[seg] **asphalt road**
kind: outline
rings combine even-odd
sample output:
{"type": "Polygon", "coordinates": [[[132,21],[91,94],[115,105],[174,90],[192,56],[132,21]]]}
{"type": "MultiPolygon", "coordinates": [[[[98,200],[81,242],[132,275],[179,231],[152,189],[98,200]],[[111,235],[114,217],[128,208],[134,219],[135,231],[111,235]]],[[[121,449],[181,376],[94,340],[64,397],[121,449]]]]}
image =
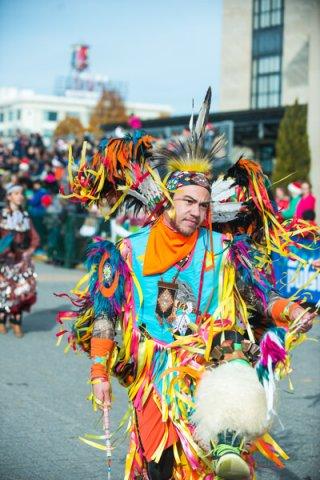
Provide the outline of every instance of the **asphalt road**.
{"type": "MultiPolygon", "coordinates": [[[[30,314],[26,315],[24,325],[26,336],[22,339],[16,339],[10,330],[8,335],[0,337],[1,384],[0,397],[0,480],[101,480],[107,478],[103,452],[83,444],[78,438],[86,433],[102,434],[99,414],[93,412],[86,398],[90,390],[87,380],[90,362],[84,355],[64,354],[63,347],[56,347],[55,334],[56,330],[55,317],[56,312],[67,307],[64,301],[54,296],[53,292],[68,291],[81,276],[81,272],[53,267],[38,263],[37,267],[39,291],[38,301],[30,314]]],[[[258,457],[257,480],[320,480],[319,462],[320,442],[319,438],[320,422],[320,343],[310,341],[299,347],[294,355],[293,364],[295,370],[292,376],[295,392],[289,393],[286,379],[280,385],[279,411],[284,430],[279,424],[274,427],[274,436],[291,457],[284,470],[274,469],[271,464],[258,457]]],[[[116,428],[127,407],[125,391],[114,382],[115,399],[111,417],[112,426],[116,428]]],[[[127,441],[121,440],[113,454],[112,480],[122,480],[127,441]]],[[[317,324],[312,331],[312,337],[319,340],[320,328],[317,324]]]]}

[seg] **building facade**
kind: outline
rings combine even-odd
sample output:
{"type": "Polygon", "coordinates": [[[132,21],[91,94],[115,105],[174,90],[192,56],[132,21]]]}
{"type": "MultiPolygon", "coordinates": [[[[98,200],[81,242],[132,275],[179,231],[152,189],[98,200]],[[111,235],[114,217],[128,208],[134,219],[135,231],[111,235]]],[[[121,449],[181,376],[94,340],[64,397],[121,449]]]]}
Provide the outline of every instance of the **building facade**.
{"type": "MultiPolygon", "coordinates": [[[[320,124],[320,0],[223,0],[222,50],[221,55],[221,78],[219,111],[226,113],[231,112],[256,110],[259,117],[259,109],[265,111],[270,108],[274,111],[293,104],[295,100],[308,106],[308,131],[312,165],[310,175],[315,193],[319,196],[320,190],[320,143],[318,131],[320,124]]],[[[255,152],[260,160],[264,145],[269,148],[270,155],[274,155],[274,142],[264,142],[263,131],[255,152]]]]}
{"type": "Polygon", "coordinates": [[[222,36],[221,75],[220,102],[219,111],[231,111],[292,105],[297,98],[300,104],[308,104],[310,100],[310,81],[314,69],[313,60],[310,55],[311,44],[316,42],[316,35],[320,25],[313,26],[315,18],[319,12],[320,4],[319,0],[224,0],[222,36]]]}
{"type": "MultiPolygon", "coordinates": [[[[20,90],[13,88],[0,88],[0,137],[10,138],[14,136],[17,130],[27,133],[32,132],[36,132],[42,134],[46,139],[50,139],[58,123],[67,116],[78,118],[85,127],[88,125],[91,113],[97,102],[99,95],[93,92],[71,92],[63,96],[53,95],[43,95],[37,94],[31,90],[20,90]]],[[[128,115],[132,113],[143,119],[157,118],[169,116],[173,113],[171,107],[164,105],[159,105],[125,102],[125,104],[128,115]]]]}

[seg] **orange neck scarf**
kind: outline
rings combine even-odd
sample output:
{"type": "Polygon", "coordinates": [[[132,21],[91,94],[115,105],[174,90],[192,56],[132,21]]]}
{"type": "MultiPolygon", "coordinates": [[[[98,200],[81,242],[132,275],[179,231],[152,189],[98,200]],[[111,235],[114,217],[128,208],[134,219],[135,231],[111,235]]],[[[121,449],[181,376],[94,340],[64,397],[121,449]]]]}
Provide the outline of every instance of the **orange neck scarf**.
{"type": "Polygon", "coordinates": [[[143,268],[143,275],[150,275],[162,273],[164,272],[187,256],[194,248],[198,238],[198,229],[189,237],[184,236],[180,233],[173,230],[165,224],[162,216],[151,228],[146,250],[143,268]]]}

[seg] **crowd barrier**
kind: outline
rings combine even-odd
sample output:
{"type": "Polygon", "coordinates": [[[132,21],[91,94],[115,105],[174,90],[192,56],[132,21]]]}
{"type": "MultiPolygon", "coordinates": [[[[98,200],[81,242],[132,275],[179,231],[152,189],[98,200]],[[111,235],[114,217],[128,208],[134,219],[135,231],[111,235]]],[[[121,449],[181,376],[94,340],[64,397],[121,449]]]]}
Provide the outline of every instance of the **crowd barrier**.
{"type": "Polygon", "coordinates": [[[85,256],[87,247],[95,236],[107,239],[113,242],[128,235],[130,231],[134,231],[134,227],[130,227],[126,221],[121,226],[113,219],[106,221],[101,217],[85,212],[80,213],[66,210],[58,214],[47,213],[43,216],[31,216],[34,226],[38,233],[40,238],[40,245],[35,255],[44,258],[50,263],[70,268],[83,263],[85,256]]]}
{"type": "Polygon", "coordinates": [[[277,253],[273,255],[273,263],[277,285],[277,289],[283,297],[289,297],[296,294],[301,298],[305,298],[308,303],[320,305],[320,275],[318,275],[319,269],[313,266],[313,262],[320,259],[320,242],[315,242],[305,239],[297,239],[297,242],[303,247],[291,247],[292,256],[289,258],[280,257],[277,253]],[[295,255],[305,260],[306,264],[302,266],[298,261],[294,259],[295,255]]]}
{"type": "Polygon", "coordinates": [[[35,228],[39,234],[40,240],[40,245],[35,255],[44,256],[49,263],[62,266],[68,268],[72,268],[82,263],[85,257],[85,252],[88,245],[94,236],[99,236],[105,238],[110,238],[110,222],[106,222],[103,218],[91,215],[85,212],[81,213],[76,213],[72,211],[63,211],[62,213],[56,214],[50,214],[48,213],[43,216],[31,217],[35,228]]]}

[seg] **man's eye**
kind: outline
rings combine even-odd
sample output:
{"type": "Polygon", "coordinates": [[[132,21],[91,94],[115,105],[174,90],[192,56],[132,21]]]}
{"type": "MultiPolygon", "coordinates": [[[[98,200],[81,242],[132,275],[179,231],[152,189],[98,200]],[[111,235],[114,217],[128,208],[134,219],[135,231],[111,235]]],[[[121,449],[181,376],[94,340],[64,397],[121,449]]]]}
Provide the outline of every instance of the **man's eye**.
{"type": "Polygon", "coordinates": [[[185,200],[185,201],[188,205],[192,205],[193,203],[193,201],[189,200],[185,200]]]}

